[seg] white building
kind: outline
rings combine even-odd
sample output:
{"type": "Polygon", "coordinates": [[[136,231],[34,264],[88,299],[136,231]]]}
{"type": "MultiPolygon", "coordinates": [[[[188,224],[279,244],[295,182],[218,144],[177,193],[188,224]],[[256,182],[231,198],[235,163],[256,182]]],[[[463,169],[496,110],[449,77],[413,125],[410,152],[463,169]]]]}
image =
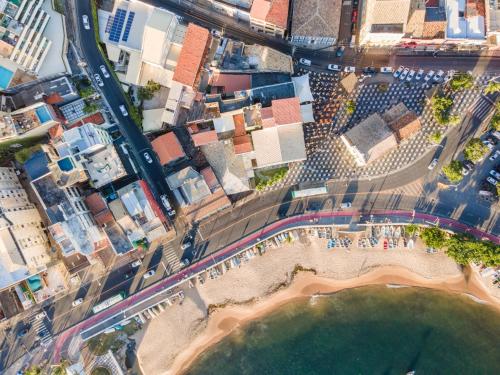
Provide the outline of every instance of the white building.
{"type": "Polygon", "coordinates": [[[487,32],[488,38],[491,44],[496,45],[500,45],[500,0],[490,0],[488,5],[486,3],[487,25],[487,32]]]}
{"type": "Polygon", "coordinates": [[[41,218],[35,206],[30,202],[26,193],[19,181],[14,169],[1,167],[0,172],[0,289],[6,288],[46,270],[50,257],[48,253],[48,240],[45,234],[41,218]]]}
{"type": "MultiPolygon", "coordinates": [[[[448,39],[479,40],[481,41],[485,39],[485,15],[481,13],[480,9],[473,3],[467,4],[467,0],[446,0],[445,5],[447,21],[446,37],[448,39]]],[[[484,4],[482,9],[484,12],[484,4]]]]}
{"type": "Polygon", "coordinates": [[[87,123],[79,127],[75,127],[71,129],[64,131],[62,137],[62,141],[56,144],[55,146],[60,156],[65,156],[69,154],[75,155],[84,154],[89,154],[95,152],[104,148],[108,145],[113,143],[112,138],[107,131],[92,123],[87,123]]]}

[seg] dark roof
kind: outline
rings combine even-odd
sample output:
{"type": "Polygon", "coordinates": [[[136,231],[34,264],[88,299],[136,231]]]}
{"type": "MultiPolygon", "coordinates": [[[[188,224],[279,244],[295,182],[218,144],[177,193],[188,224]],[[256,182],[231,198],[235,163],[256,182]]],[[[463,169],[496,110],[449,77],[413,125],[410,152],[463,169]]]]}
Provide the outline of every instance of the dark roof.
{"type": "Polygon", "coordinates": [[[69,217],[74,214],[74,210],[64,192],[64,191],[59,188],[50,174],[37,180],[32,183],[38,193],[46,208],[46,212],[52,224],[64,221],[69,217]]]}
{"type": "Polygon", "coordinates": [[[32,181],[37,179],[46,174],[50,172],[48,166],[49,161],[44,151],[40,150],[31,155],[31,156],[24,164],[24,168],[27,174],[32,181]]]}
{"type": "Polygon", "coordinates": [[[425,22],[431,22],[446,21],[446,13],[444,9],[442,8],[433,8],[427,7],[425,11],[425,22]]]}
{"type": "Polygon", "coordinates": [[[251,84],[252,88],[254,88],[282,83],[291,82],[291,77],[289,74],[281,73],[256,73],[252,75],[251,80],[251,84]]]}

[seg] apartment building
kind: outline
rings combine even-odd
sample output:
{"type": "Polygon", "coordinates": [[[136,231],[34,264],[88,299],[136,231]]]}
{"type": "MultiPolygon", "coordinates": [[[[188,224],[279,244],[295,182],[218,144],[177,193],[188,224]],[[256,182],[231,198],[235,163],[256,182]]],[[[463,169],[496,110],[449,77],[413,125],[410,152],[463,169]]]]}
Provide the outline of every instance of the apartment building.
{"type": "Polygon", "coordinates": [[[284,38],[286,33],[288,20],[289,4],[289,0],[254,0],[250,12],[250,25],[253,30],[278,37],[284,38]]]}
{"type": "Polygon", "coordinates": [[[500,0],[490,0],[486,7],[487,21],[487,35],[489,43],[496,46],[500,46],[500,0]]]}

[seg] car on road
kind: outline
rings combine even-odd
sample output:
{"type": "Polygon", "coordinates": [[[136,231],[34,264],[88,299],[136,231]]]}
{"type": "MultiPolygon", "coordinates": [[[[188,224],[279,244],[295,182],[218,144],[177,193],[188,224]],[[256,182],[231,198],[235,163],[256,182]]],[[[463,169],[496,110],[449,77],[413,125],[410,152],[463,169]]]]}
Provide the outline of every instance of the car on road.
{"type": "Polygon", "coordinates": [[[482,143],[486,146],[487,146],[490,151],[491,151],[496,147],[487,140],[482,140],[482,143]]]}
{"type": "Polygon", "coordinates": [[[492,177],[488,177],[487,176],[486,181],[495,186],[497,185],[497,180],[496,180],[492,177]]]}
{"type": "Polygon", "coordinates": [[[77,299],[72,302],[72,306],[75,307],[83,303],[83,298],[79,298],[77,299]]]}
{"type": "Polygon", "coordinates": [[[165,195],[161,195],[160,198],[163,205],[167,210],[171,210],[172,208],[169,201],[168,202],[168,197],[165,195]]]}
{"type": "Polygon", "coordinates": [[[436,166],[438,162],[438,159],[436,158],[434,158],[431,162],[428,167],[429,170],[433,170],[436,166]]]}
{"type": "Polygon", "coordinates": [[[96,82],[99,87],[103,87],[104,85],[104,84],[99,74],[98,75],[97,73],[93,75],[94,78],[96,82]]]}
{"type": "Polygon", "coordinates": [[[357,9],[354,9],[352,12],[352,20],[351,18],[352,23],[356,23],[357,21],[358,12],[357,9]]]}
{"type": "Polygon", "coordinates": [[[409,69],[407,68],[405,68],[399,77],[400,80],[404,81],[406,78],[409,72],[409,69]]]}
{"type": "Polygon", "coordinates": [[[356,69],[354,66],[345,66],[344,68],[344,72],[347,73],[354,73],[356,69]]]}
{"type": "Polygon", "coordinates": [[[337,48],[336,53],[336,57],[340,57],[339,58],[343,56],[345,48],[344,46],[341,46],[337,48]]]}
{"type": "Polygon", "coordinates": [[[495,169],[494,171],[493,169],[489,171],[489,174],[495,178],[496,180],[500,180],[500,173],[498,173],[495,169]]]}
{"type": "Polygon", "coordinates": [[[86,30],[90,30],[90,26],[89,19],[88,15],[82,15],[82,19],[83,25],[86,30]]]}
{"type": "Polygon", "coordinates": [[[333,64],[328,64],[327,68],[328,70],[340,72],[342,69],[343,68],[339,65],[333,64]]]}
{"type": "Polygon", "coordinates": [[[496,152],[492,154],[489,158],[490,161],[495,161],[498,157],[500,154],[500,150],[497,150],[496,152]]]}
{"type": "Polygon", "coordinates": [[[144,280],[145,279],[147,279],[155,275],[155,270],[151,270],[147,272],[143,275],[144,280]]]}
{"type": "Polygon", "coordinates": [[[45,311],[43,311],[35,315],[35,320],[41,320],[45,318],[47,316],[45,311]]]}
{"type": "Polygon", "coordinates": [[[142,261],[139,259],[135,261],[130,264],[131,267],[134,268],[138,267],[142,265],[142,261]]]}
{"type": "Polygon", "coordinates": [[[443,78],[444,72],[443,70],[439,70],[435,75],[433,78],[433,81],[436,83],[440,83],[443,78]]]}
{"type": "Polygon", "coordinates": [[[376,70],[375,67],[371,66],[370,66],[363,68],[363,74],[372,76],[370,75],[376,74],[376,70]]]}
{"type": "Polygon", "coordinates": [[[187,242],[181,245],[181,250],[185,250],[192,246],[191,242],[187,242]]]}
{"type": "Polygon", "coordinates": [[[395,70],[391,67],[381,67],[380,69],[380,73],[393,73],[394,71],[395,70]]]}
{"type": "Polygon", "coordinates": [[[462,175],[465,176],[469,174],[470,172],[470,170],[464,166],[463,165],[461,172],[462,175]]]}
{"type": "Polygon", "coordinates": [[[341,204],[340,207],[342,209],[344,209],[352,207],[352,203],[350,202],[345,202],[341,204]]]}
{"type": "Polygon", "coordinates": [[[100,65],[100,67],[99,67],[103,75],[106,79],[111,77],[109,73],[104,65],[100,65]]]}
{"type": "Polygon", "coordinates": [[[434,75],[434,71],[432,70],[430,70],[424,78],[424,82],[429,82],[427,81],[431,80],[434,75]]]}
{"type": "Polygon", "coordinates": [[[469,170],[467,171],[471,171],[473,170],[475,165],[469,160],[465,159],[462,163],[465,168],[469,170]]]}
{"type": "Polygon", "coordinates": [[[404,71],[404,67],[402,66],[401,66],[393,73],[393,77],[396,78],[398,78],[402,73],[404,71]]]}
{"type": "Polygon", "coordinates": [[[416,82],[417,81],[420,81],[422,78],[424,74],[424,70],[423,69],[419,69],[415,77],[416,82]]]}
{"type": "Polygon", "coordinates": [[[306,59],[304,58],[300,58],[299,61],[300,64],[308,66],[311,66],[312,63],[311,60],[306,59]]]}
{"type": "Polygon", "coordinates": [[[124,105],[120,105],[119,108],[123,116],[128,116],[128,113],[124,105]]]}
{"type": "Polygon", "coordinates": [[[415,72],[412,68],[408,74],[407,79],[406,77],[406,81],[411,81],[415,75],[415,72]]]}
{"type": "Polygon", "coordinates": [[[143,155],[145,159],[147,162],[147,163],[151,164],[153,163],[153,159],[151,157],[148,152],[144,152],[143,155]]]}
{"type": "Polygon", "coordinates": [[[186,267],[189,266],[190,262],[189,259],[185,258],[181,260],[181,262],[182,266],[186,267]]]}

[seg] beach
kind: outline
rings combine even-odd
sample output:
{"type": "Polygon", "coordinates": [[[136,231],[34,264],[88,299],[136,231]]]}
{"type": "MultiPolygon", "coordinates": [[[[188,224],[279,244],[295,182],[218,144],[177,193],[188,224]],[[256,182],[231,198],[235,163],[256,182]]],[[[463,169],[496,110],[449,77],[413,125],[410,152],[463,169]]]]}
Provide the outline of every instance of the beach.
{"type": "Polygon", "coordinates": [[[208,277],[205,284],[185,289],[186,297],[182,304],[170,307],[148,323],[137,335],[139,364],[144,374],[179,374],[186,370],[199,354],[248,321],[259,318],[294,299],[308,297],[321,293],[332,293],[345,289],[378,284],[393,286],[402,285],[425,287],[456,293],[466,294],[478,301],[491,304],[499,308],[499,295],[495,295],[497,288],[486,288],[476,272],[462,272],[461,268],[443,253],[429,254],[418,243],[415,249],[348,249],[340,248],[326,250],[326,239],[306,238],[267,252],[262,256],[257,256],[213,280],[208,277]],[[292,273],[297,265],[310,270],[298,272],[292,279],[292,273]]]}

